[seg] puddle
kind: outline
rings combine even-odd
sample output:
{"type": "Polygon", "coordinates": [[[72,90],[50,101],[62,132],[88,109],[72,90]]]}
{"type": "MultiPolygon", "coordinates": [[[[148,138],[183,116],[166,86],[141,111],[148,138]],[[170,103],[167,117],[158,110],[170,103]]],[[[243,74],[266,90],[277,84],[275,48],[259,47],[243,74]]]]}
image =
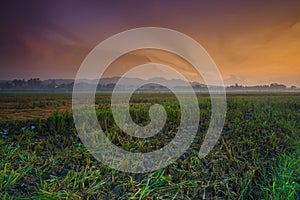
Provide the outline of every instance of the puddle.
{"type": "MultiPolygon", "coordinates": [[[[20,134],[20,131],[17,131],[16,129],[14,129],[11,131],[8,130],[10,129],[0,129],[0,136],[5,139],[6,138],[18,135],[20,134]]],[[[18,130],[22,130],[21,131],[22,132],[26,131],[24,130],[29,130],[33,131],[36,130],[36,126],[34,125],[30,125],[28,126],[24,126],[18,130]]]]}
{"type": "Polygon", "coordinates": [[[8,130],[5,129],[0,131],[0,135],[7,135],[8,134],[8,130]]]}
{"type": "Polygon", "coordinates": [[[0,130],[0,134],[2,137],[3,138],[8,138],[9,137],[8,134],[8,130],[6,129],[2,130],[0,130]]]}

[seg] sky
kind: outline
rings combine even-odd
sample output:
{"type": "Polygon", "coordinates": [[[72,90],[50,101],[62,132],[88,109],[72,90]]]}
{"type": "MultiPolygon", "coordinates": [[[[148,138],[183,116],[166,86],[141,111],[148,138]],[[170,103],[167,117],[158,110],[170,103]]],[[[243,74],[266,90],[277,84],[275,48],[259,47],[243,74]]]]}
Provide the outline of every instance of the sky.
{"type": "MultiPolygon", "coordinates": [[[[237,83],[245,85],[269,84],[274,82],[292,85],[300,86],[300,1],[257,1],[195,1],[160,0],[144,1],[133,0],[107,1],[81,1],[75,0],[71,1],[40,1],[36,0],[18,1],[2,1],[0,9],[0,79],[28,79],[34,77],[38,77],[42,79],[57,78],[63,78],[74,79],[82,62],[89,52],[100,42],[113,35],[129,29],[141,27],[162,27],[179,31],[193,38],[206,49],[218,67],[226,85],[237,83]]],[[[112,64],[105,76],[113,76],[123,74],[135,64],[160,61],[165,64],[169,64],[191,80],[196,79],[193,69],[183,60],[177,56],[166,52],[146,50],[127,54],[112,64]]]]}

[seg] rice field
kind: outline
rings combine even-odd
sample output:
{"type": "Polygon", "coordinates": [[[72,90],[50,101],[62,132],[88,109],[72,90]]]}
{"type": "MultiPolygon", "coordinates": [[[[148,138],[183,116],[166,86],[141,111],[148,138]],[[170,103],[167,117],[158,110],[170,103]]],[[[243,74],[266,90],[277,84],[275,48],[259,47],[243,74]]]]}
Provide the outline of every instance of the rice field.
{"type": "MultiPolygon", "coordinates": [[[[177,161],[162,169],[150,173],[138,174],[124,173],[110,168],[94,158],[80,141],[74,125],[71,106],[71,94],[0,94],[0,144],[1,148],[0,179],[0,199],[7,199],[144,199],[270,199],[274,200],[287,199],[300,199],[300,93],[230,93],[227,97],[227,114],[222,134],[213,150],[204,159],[199,159],[198,152],[209,125],[211,110],[210,99],[207,94],[199,94],[198,99],[200,111],[199,127],[196,138],[190,148],[177,161]]],[[[130,113],[134,122],[141,125],[149,123],[148,111],[150,106],[157,103],[163,105],[168,115],[167,121],[162,131],[155,136],[147,139],[141,139],[126,135],[115,123],[110,107],[110,94],[96,94],[96,111],[99,122],[105,133],[112,143],[130,152],[148,152],[159,149],[172,140],[180,123],[180,107],[175,96],[171,94],[136,94],[131,98],[130,113]]]]}

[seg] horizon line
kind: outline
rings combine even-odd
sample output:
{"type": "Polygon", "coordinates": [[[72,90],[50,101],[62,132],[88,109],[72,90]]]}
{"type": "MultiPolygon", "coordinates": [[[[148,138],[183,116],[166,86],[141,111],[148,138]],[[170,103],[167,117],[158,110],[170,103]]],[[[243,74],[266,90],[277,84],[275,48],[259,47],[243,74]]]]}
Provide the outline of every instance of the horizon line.
{"type": "MultiPolygon", "coordinates": [[[[237,82],[235,83],[227,84],[223,83],[225,87],[232,86],[246,87],[263,86],[270,86],[271,84],[275,84],[284,85],[288,87],[296,86],[298,89],[300,86],[300,85],[292,84],[288,84],[281,82],[269,82],[267,85],[266,83],[264,84],[256,83],[255,85],[251,84],[242,84],[237,82]]],[[[68,80],[75,81],[75,78],[46,78],[32,77],[30,78],[20,78],[8,79],[4,79],[0,78],[0,81],[7,81],[22,80],[27,81],[31,79],[39,79],[40,81],[55,80],[68,80]]],[[[160,78],[164,79],[168,81],[176,80],[185,81],[185,80],[178,78],[174,78],[168,79],[164,77],[156,77],[145,79],[137,77],[127,77],[125,78],[132,79],[139,79],[145,81],[153,79],[160,78]]],[[[86,80],[93,81],[97,80],[106,79],[121,78],[121,76],[112,76],[110,77],[102,77],[99,79],[95,78],[91,78],[81,79],[82,80],[86,80]]],[[[196,83],[204,85],[208,86],[207,85],[207,84],[202,82],[196,81],[188,81],[188,83],[196,83]]]]}

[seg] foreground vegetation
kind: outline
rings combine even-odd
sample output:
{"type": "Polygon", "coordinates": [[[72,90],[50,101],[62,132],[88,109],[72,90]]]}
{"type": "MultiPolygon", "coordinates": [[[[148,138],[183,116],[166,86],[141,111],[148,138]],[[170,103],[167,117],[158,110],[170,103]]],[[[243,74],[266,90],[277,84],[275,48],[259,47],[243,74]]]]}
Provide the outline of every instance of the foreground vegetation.
{"type": "MultiPolygon", "coordinates": [[[[1,148],[0,179],[0,199],[26,198],[31,199],[300,199],[300,94],[268,95],[255,94],[249,95],[229,95],[226,120],[222,135],[212,152],[203,159],[199,159],[197,155],[210,121],[210,101],[208,95],[199,95],[200,119],[200,125],[196,139],[187,152],[176,162],[163,169],[148,174],[135,174],[123,173],[109,168],[93,158],[93,157],[82,144],[76,133],[70,109],[70,95],[66,94],[54,95],[1,95],[0,105],[5,111],[27,110],[31,114],[40,109],[50,110],[52,114],[34,116],[27,118],[15,114],[16,120],[9,118],[3,118],[0,127],[1,134],[0,144],[1,148]]],[[[154,103],[160,103],[164,106],[168,114],[167,124],[159,134],[149,139],[139,139],[128,136],[119,129],[114,122],[109,105],[110,98],[108,94],[97,95],[97,114],[101,125],[112,142],[126,150],[134,152],[147,152],[158,149],[168,143],[174,136],[180,120],[180,112],[178,103],[172,94],[141,94],[132,96],[130,109],[132,117],[135,122],[143,125],[149,123],[148,108],[154,103]]]]}

